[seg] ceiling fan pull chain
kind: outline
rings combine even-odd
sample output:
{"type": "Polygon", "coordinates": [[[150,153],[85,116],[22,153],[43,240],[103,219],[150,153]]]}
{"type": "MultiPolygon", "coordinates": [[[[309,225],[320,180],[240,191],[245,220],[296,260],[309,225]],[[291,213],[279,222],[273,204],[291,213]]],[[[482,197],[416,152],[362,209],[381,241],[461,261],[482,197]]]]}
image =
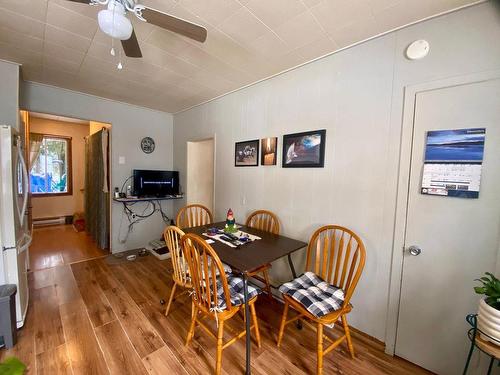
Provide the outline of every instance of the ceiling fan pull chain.
{"type": "Polygon", "coordinates": [[[119,54],[119,62],[117,66],[118,71],[119,70],[122,70],[123,69],[122,58],[122,53],[120,49],[119,54]]]}

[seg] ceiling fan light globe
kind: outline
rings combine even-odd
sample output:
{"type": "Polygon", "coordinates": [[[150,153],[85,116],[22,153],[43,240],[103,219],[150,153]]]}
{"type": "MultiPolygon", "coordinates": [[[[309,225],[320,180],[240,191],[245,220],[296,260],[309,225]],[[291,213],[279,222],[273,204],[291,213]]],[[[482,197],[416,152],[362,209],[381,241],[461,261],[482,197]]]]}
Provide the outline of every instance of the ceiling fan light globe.
{"type": "Polygon", "coordinates": [[[131,22],[126,16],[116,11],[109,10],[110,9],[101,10],[98,14],[98,23],[101,30],[105,33],[113,38],[124,40],[128,40],[131,36],[133,29],[131,22]]]}

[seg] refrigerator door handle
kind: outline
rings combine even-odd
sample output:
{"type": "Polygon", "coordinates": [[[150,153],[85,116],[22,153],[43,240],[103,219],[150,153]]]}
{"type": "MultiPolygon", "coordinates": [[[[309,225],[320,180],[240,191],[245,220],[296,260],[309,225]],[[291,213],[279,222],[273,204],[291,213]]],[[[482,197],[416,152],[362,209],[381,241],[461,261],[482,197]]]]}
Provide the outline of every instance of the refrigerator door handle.
{"type": "Polygon", "coordinates": [[[19,218],[21,226],[23,226],[24,216],[26,212],[28,201],[28,193],[29,195],[28,188],[29,190],[28,174],[27,167],[23,156],[21,147],[17,147],[19,159],[22,167],[23,179],[24,186],[23,187],[23,191],[24,193],[22,210],[19,212],[19,218]]]}
{"type": "Polygon", "coordinates": [[[32,237],[29,235],[25,233],[23,237],[24,243],[22,246],[19,246],[18,251],[18,253],[21,253],[27,250],[31,244],[32,242],[32,237]]]}

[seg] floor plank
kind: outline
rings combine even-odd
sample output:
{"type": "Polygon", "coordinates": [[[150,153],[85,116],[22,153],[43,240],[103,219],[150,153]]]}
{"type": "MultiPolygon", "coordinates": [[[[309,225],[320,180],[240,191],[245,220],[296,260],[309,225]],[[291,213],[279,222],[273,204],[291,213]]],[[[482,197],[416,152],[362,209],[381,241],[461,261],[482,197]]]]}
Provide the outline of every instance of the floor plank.
{"type": "Polygon", "coordinates": [[[82,297],[85,302],[91,320],[94,327],[98,327],[116,319],[116,316],[104,293],[97,283],[95,272],[92,271],[92,268],[89,262],[83,262],[79,263],[73,264],[71,267],[75,275],[76,281],[82,297]]]}
{"type": "Polygon", "coordinates": [[[139,357],[135,351],[118,321],[114,321],[100,327],[96,328],[96,334],[111,372],[114,374],[129,374],[133,375],[147,373],[139,357]]]}
{"type": "Polygon", "coordinates": [[[99,249],[96,244],[92,241],[91,237],[84,232],[76,232],[72,225],[53,225],[55,226],[35,227],[33,234],[33,241],[30,247],[30,267],[31,271],[49,268],[106,255],[109,254],[107,250],[99,249]]]}
{"type": "MultiPolygon", "coordinates": [[[[213,373],[213,369],[215,365],[215,357],[211,356],[199,343],[195,337],[190,345],[186,347],[185,342],[186,334],[188,330],[189,319],[186,319],[186,315],[172,312],[167,318],[164,314],[164,309],[152,304],[147,304],[142,306],[142,310],[151,323],[159,333],[169,348],[174,354],[189,374],[193,375],[213,373]]],[[[222,374],[228,374],[223,368],[222,374]]]]}
{"type": "Polygon", "coordinates": [[[54,268],[54,275],[53,277],[57,295],[58,301],[60,305],[80,300],[81,298],[80,292],[70,266],[68,265],[64,265],[59,267],[54,268]]]}
{"type": "Polygon", "coordinates": [[[72,374],[70,363],[67,354],[66,343],[55,348],[50,349],[44,352],[37,355],[37,374],[42,375],[67,375],[72,374]]]}
{"type": "Polygon", "coordinates": [[[93,374],[97,375],[104,374],[109,374],[109,371],[104,360],[104,357],[98,343],[91,323],[87,314],[83,300],[60,306],[62,322],[67,343],[68,352],[74,374],[77,375],[93,374]]]}
{"type": "Polygon", "coordinates": [[[31,285],[33,290],[34,289],[40,289],[49,286],[53,286],[54,284],[54,268],[49,268],[36,272],[29,273],[31,274],[33,279],[33,283],[31,285]]]}
{"type": "Polygon", "coordinates": [[[253,362],[253,372],[257,370],[264,374],[271,375],[280,375],[284,374],[291,375],[301,375],[305,373],[290,362],[288,358],[280,353],[274,353],[270,351],[267,351],[258,356],[253,362]]]}
{"type": "Polygon", "coordinates": [[[99,280],[106,280],[100,285],[105,289],[104,293],[110,304],[127,333],[130,340],[141,358],[142,358],[155,351],[165,345],[163,341],[127,292],[113,276],[107,265],[100,261],[87,262],[94,266],[94,270],[98,275],[99,280]]]}
{"type": "Polygon", "coordinates": [[[188,374],[187,372],[168,347],[165,346],[143,358],[143,363],[150,375],[180,374],[188,374]]]}
{"type": "Polygon", "coordinates": [[[59,304],[55,287],[52,285],[33,291],[33,297],[35,320],[35,353],[39,354],[51,349],[55,348],[65,343],[62,324],[60,317],[59,304]]]}

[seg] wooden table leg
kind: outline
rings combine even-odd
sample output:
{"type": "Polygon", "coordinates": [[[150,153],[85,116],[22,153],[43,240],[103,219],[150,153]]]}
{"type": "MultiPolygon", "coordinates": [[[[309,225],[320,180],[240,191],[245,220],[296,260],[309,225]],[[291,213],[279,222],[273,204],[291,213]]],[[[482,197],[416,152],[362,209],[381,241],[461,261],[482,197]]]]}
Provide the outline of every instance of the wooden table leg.
{"type": "MultiPolygon", "coordinates": [[[[291,257],[291,254],[288,254],[288,258],[289,266],[291,270],[293,278],[296,279],[297,277],[296,271],[291,257]]],[[[296,323],[296,326],[298,330],[302,329],[302,323],[300,319],[298,319],[296,323]]]]}

